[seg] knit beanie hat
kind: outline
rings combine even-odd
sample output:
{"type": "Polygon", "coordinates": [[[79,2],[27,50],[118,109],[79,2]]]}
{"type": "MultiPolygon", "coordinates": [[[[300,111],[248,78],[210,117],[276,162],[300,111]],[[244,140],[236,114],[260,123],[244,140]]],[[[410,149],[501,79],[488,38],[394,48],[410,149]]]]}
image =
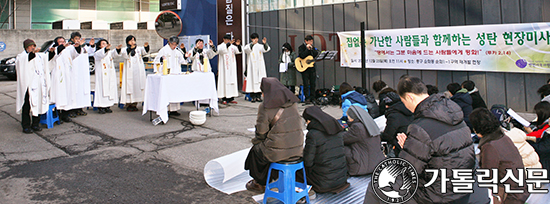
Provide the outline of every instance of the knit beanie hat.
{"type": "Polygon", "coordinates": [[[33,45],[36,45],[34,41],[31,39],[26,39],[23,43],[25,51],[29,46],[33,45]]]}

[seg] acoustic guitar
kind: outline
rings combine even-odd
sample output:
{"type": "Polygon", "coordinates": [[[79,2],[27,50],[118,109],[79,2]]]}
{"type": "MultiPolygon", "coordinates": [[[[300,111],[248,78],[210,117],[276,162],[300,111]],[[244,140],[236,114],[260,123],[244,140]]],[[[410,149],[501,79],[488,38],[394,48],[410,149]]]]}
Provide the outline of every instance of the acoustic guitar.
{"type": "Polygon", "coordinates": [[[315,61],[314,57],[310,55],[311,56],[308,56],[304,59],[297,57],[295,61],[295,65],[296,69],[300,72],[304,72],[305,71],[309,68],[313,67],[315,62],[315,61]]]}

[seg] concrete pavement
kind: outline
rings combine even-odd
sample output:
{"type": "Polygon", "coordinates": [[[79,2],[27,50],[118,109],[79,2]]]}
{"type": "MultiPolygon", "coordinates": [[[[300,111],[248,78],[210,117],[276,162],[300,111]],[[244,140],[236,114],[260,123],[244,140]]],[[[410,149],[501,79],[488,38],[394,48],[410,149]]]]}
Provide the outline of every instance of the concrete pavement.
{"type": "MultiPolygon", "coordinates": [[[[15,103],[16,83],[0,75],[0,199],[1,203],[220,203],[252,203],[251,193],[243,192],[227,195],[213,189],[206,184],[203,177],[203,168],[208,161],[251,146],[250,140],[255,135],[246,129],[254,127],[259,103],[246,102],[243,97],[237,98],[238,104],[224,105],[220,104],[220,114],[209,117],[203,126],[193,126],[188,121],[188,113],[196,108],[190,103],[183,104],[180,117],[171,117],[167,124],[155,126],[149,121],[149,113],[142,116],[141,112],[130,112],[112,106],[113,113],[101,115],[92,110],[85,110],[89,115],[74,118],[72,122],[56,125],[51,129],[46,128],[33,134],[23,134],[20,125],[21,116],[15,113],[15,103]]],[[[338,107],[326,108],[338,116],[338,107]]],[[[299,105],[300,111],[306,107],[299,105]]]]}
{"type": "MultiPolygon", "coordinates": [[[[220,114],[209,117],[203,126],[193,126],[188,121],[188,113],[196,108],[190,103],[183,104],[180,117],[171,117],[166,125],[153,126],[149,120],[149,114],[143,115],[139,112],[127,112],[114,106],[113,113],[101,115],[96,111],[86,110],[88,115],[74,118],[72,122],[66,123],[32,134],[22,134],[19,115],[15,114],[15,81],[8,81],[6,77],[0,76],[0,203],[167,203],[253,203],[250,192],[239,192],[231,195],[227,195],[211,188],[205,182],[203,176],[204,165],[210,160],[251,146],[250,140],[255,135],[246,129],[254,127],[259,103],[249,103],[241,97],[236,99],[240,104],[220,105],[220,114]]],[[[324,106],[324,110],[335,118],[341,118],[341,109],[336,106],[324,106]]],[[[300,113],[307,107],[299,105],[300,113]]]]}

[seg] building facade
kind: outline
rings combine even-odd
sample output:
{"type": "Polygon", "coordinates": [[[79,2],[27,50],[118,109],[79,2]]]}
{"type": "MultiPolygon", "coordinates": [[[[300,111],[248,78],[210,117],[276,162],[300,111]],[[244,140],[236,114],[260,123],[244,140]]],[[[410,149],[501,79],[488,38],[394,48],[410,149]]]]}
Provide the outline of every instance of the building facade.
{"type": "MultiPolygon", "coordinates": [[[[278,57],[281,53],[281,45],[286,42],[291,43],[295,49],[302,44],[305,35],[313,35],[315,40],[314,46],[322,50],[337,50],[339,41],[336,32],[345,31],[360,31],[360,22],[366,22],[366,30],[472,25],[520,23],[545,22],[550,21],[550,13],[545,11],[550,10],[550,0],[378,0],[374,1],[326,0],[249,0],[249,33],[258,32],[261,37],[266,36],[273,50],[265,55],[269,76],[278,77],[278,57]]],[[[367,69],[367,79],[368,89],[372,92],[372,83],[377,80],[384,80],[391,88],[396,86],[401,75],[406,74],[420,77],[427,84],[436,85],[441,92],[445,91],[448,83],[455,82],[460,83],[468,79],[474,81],[481,94],[489,107],[494,104],[503,104],[515,110],[532,112],[535,104],[540,101],[540,96],[535,92],[550,78],[550,74],[511,73],[495,72],[447,71],[390,69],[367,69]]],[[[355,86],[361,86],[361,70],[354,68],[342,68],[338,59],[334,61],[320,61],[316,63],[318,76],[317,87],[328,88],[346,81],[355,86]]]]}
{"type": "Polygon", "coordinates": [[[0,0],[0,7],[1,11],[0,18],[0,29],[52,29],[51,23],[60,20],[68,19],[84,21],[101,20],[105,21],[109,23],[129,20],[138,22],[151,21],[155,20],[159,12],[159,0],[0,0]]]}

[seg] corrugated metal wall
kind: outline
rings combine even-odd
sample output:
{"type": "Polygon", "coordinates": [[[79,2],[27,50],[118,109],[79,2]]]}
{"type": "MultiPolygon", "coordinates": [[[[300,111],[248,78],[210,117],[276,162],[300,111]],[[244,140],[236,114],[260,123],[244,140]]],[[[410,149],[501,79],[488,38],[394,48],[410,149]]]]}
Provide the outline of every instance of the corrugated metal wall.
{"type": "MultiPolygon", "coordinates": [[[[268,76],[278,77],[278,69],[277,62],[282,43],[294,41],[295,50],[302,42],[306,34],[315,34],[315,46],[319,48],[326,43],[326,50],[335,50],[337,46],[337,37],[334,32],[359,30],[360,22],[365,21],[368,30],[379,29],[406,28],[510,23],[550,22],[550,12],[542,12],[550,10],[550,0],[379,0],[363,2],[327,5],[256,13],[250,13],[250,33],[256,32],[268,38],[272,51],[265,55],[268,71],[268,76]]],[[[381,79],[394,88],[400,76],[407,74],[420,77],[427,84],[437,85],[440,91],[444,91],[448,83],[455,82],[460,83],[468,79],[473,80],[489,107],[493,104],[502,104],[519,111],[531,111],[540,98],[536,93],[537,89],[545,83],[550,74],[531,74],[453,71],[431,71],[384,69],[369,69],[367,73],[367,84],[372,87],[372,82],[381,79]]],[[[323,61],[316,64],[319,77],[318,87],[329,87],[346,81],[353,85],[360,86],[361,80],[360,69],[341,68],[338,62],[330,61],[323,61]]]]}

